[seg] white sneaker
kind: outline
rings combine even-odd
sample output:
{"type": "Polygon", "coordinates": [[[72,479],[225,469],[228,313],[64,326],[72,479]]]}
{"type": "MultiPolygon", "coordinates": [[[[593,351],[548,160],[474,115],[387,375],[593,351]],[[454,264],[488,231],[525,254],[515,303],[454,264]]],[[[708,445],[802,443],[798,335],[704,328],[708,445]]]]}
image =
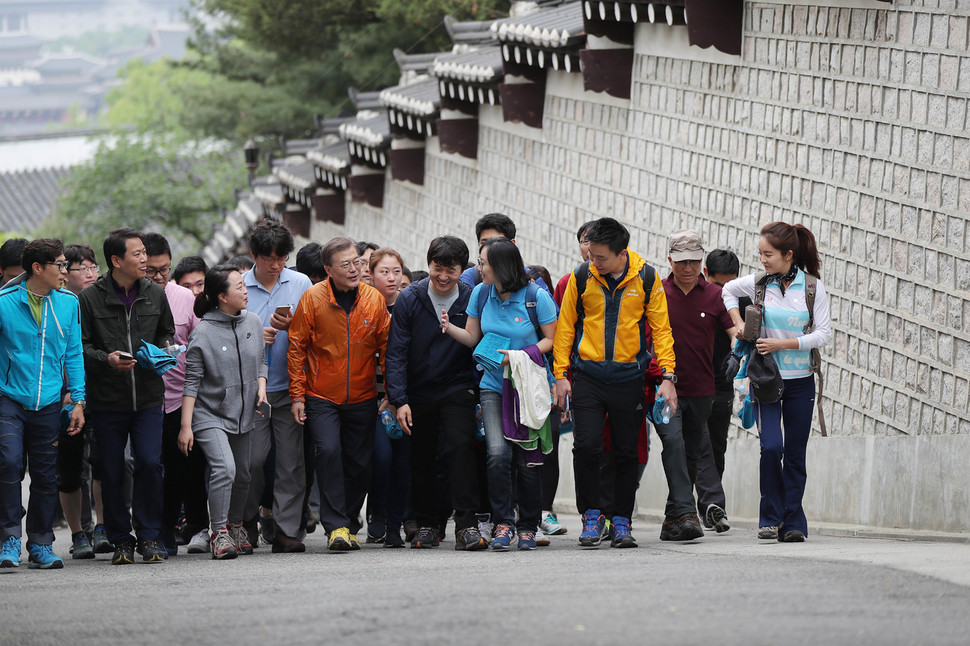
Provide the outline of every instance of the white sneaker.
{"type": "Polygon", "coordinates": [[[554,513],[550,512],[543,512],[542,519],[540,525],[541,532],[551,536],[556,535],[563,535],[567,533],[567,529],[559,523],[554,513]]]}
{"type": "Polygon", "coordinates": [[[479,532],[487,544],[491,543],[493,536],[493,525],[492,525],[489,513],[476,513],[477,523],[477,527],[479,532]]]}
{"type": "Polygon", "coordinates": [[[549,546],[551,542],[549,538],[543,531],[540,527],[535,533],[535,542],[537,546],[549,546]]]}
{"type": "Polygon", "coordinates": [[[207,530],[202,530],[191,537],[187,545],[187,553],[192,554],[197,554],[208,553],[210,550],[210,538],[207,530]]]}

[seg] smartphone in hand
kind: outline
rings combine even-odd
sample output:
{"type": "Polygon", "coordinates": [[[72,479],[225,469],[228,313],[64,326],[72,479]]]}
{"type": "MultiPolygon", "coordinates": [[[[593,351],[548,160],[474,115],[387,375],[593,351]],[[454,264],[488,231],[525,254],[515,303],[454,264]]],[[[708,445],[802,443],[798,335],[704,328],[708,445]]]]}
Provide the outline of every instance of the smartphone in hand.
{"type": "Polygon", "coordinates": [[[127,352],[123,351],[119,351],[119,357],[122,359],[130,361],[135,360],[134,356],[127,352]]]}

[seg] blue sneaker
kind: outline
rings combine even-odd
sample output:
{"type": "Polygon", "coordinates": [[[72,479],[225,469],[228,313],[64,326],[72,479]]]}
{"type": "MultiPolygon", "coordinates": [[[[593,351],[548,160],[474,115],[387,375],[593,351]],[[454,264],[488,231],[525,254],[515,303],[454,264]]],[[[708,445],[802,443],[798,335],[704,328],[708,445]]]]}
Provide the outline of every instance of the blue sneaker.
{"type": "Polygon", "coordinates": [[[514,531],[511,525],[503,524],[499,524],[496,528],[494,536],[491,543],[491,548],[496,551],[509,551],[514,531]]]}
{"type": "Polygon", "coordinates": [[[518,540],[517,547],[521,550],[533,550],[537,548],[536,536],[534,532],[520,531],[518,534],[518,540]]]}
{"type": "Polygon", "coordinates": [[[604,517],[598,509],[589,509],[583,516],[583,530],[579,538],[579,544],[584,547],[595,547],[599,545],[602,539],[603,533],[606,526],[606,521],[604,517]]]}
{"type": "Polygon", "coordinates": [[[50,544],[38,544],[28,543],[27,546],[29,554],[29,568],[36,569],[58,569],[63,568],[63,560],[55,554],[50,544]]]}
{"type": "Polygon", "coordinates": [[[21,559],[21,539],[10,535],[3,543],[0,549],[0,568],[4,568],[19,567],[21,559]]]}
{"type": "Polygon", "coordinates": [[[612,517],[612,532],[611,547],[618,548],[634,548],[638,546],[634,538],[631,533],[629,518],[617,516],[612,517]]]}

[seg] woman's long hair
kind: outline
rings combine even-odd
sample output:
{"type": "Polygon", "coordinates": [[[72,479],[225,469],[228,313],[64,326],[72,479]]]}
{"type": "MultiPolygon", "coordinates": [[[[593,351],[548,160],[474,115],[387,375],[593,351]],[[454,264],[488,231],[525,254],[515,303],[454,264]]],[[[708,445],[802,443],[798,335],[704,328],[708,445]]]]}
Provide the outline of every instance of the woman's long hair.
{"type": "Polygon", "coordinates": [[[480,251],[487,249],[488,263],[493,273],[496,284],[496,290],[507,293],[513,293],[527,286],[531,282],[525,269],[521,255],[517,247],[512,241],[502,237],[489,239],[480,247],[480,251]]]}
{"type": "Polygon", "coordinates": [[[224,264],[213,267],[206,272],[204,289],[195,299],[193,310],[196,316],[201,319],[206,313],[218,307],[220,295],[228,294],[229,286],[228,276],[233,272],[239,272],[238,268],[233,265],[224,264]]]}
{"type": "Polygon", "coordinates": [[[815,236],[809,229],[800,224],[793,225],[783,222],[772,222],[762,227],[760,234],[770,244],[784,254],[793,251],[793,263],[807,273],[819,278],[821,263],[817,248],[815,236]]]}

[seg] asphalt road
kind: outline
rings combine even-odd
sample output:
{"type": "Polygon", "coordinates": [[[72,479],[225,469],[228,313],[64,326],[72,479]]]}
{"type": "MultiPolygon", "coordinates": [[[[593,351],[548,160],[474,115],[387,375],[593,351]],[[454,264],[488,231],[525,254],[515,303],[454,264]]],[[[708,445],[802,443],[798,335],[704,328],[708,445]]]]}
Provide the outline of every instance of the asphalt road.
{"type": "MultiPolygon", "coordinates": [[[[631,550],[577,548],[579,518],[563,516],[570,533],[533,552],[479,553],[455,552],[450,538],[435,550],[388,549],[369,544],[359,553],[328,554],[321,530],[307,538],[308,553],[276,556],[263,546],[252,556],[219,563],[204,555],[180,555],[158,565],[110,566],[108,554],[93,561],[67,561],[64,570],[0,569],[0,644],[299,644],[352,642],[356,644],[706,644],[755,646],[762,644],[970,644],[970,549],[968,545],[819,536],[795,545],[757,540],[754,529],[736,529],[686,544],[660,543],[658,524],[639,520],[634,530],[642,546],[631,550]]],[[[61,531],[54,548],[64,557],[69,537],[61,531]]]]}

